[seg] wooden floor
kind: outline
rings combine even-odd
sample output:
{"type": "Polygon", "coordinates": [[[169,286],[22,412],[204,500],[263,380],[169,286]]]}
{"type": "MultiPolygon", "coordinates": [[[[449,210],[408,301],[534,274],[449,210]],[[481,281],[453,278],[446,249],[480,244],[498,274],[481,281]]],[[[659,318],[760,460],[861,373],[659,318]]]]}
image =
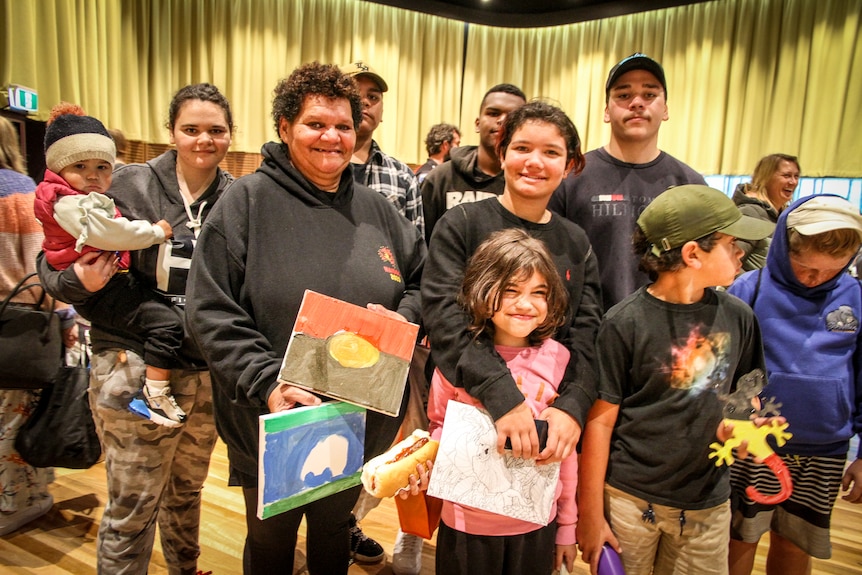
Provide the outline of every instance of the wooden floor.
{"type": "MultiPolygon", "coordinates": [[[[57,470],[57,480],[52,486],[55,503],[50,512],[19,530],[0,539],[0,574],[95,575],[95,541],[105,499],[104,465],[100,463],[87,471],[57,470]]],[[[202,554],[198,567],[217,575],[241,574],[241,556],[245,534],[242,498],[239,489],[227,487],[227,462],[225,445],[219,442],[214,453],[208,479],[204,489],[201,537],[202,554]]],[[[814,561],[813,575],[862,575],[862,505],[853,506],[839,500],[832,518],[833,559],[829,561],[814,561]]],[[[370,566],[356,565],[350,566],[350,575],[370,574],[391,575],[389,564],[398,520],[392,500],[386,500],[361,522],[365,533],[379,541],[387,553],[386,563],[370,566]]],[[[422,575],[434,574],[434,541],[424,546],[422,575]]],[[[150,575],[162,575],[167,573],[165,562],[157,542],[150,569],[150,575]]],[[[765,540],[758,550],[755,574],[764,574],[765,540]]],[[[584,563],[578,561],[574,574],[586,575],[590,572],[584,563]]]]}

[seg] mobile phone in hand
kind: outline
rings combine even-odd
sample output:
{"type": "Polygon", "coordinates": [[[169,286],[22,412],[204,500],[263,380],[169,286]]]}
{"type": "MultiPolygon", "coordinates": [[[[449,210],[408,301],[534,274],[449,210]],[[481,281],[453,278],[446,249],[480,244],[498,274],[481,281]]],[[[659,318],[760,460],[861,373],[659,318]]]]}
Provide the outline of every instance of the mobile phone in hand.
{"type": "MultiPolygon", "coordinates": [[[[544,450],[547,444],[548,434],[548,422],[544,420],[534,420],[539,440],[539,449],[540,451],[544,450]]],[[[512,449],[511,440],[507,437],[504,448],[510,450],[512,449]]]]}

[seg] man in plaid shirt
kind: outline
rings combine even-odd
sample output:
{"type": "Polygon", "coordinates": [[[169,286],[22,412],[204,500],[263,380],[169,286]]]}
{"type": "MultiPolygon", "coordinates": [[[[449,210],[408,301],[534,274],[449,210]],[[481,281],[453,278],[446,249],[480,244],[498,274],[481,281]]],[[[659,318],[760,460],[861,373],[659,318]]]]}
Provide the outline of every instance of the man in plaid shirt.
{"type": "MultiPolygon", "coordinates": [[[[355,181],[377,191],[392,202],[401,214],[411,221],[424,239],[424,215],[418,181],[412,170],[404,163],[382,152],[378,144],[372,139],[373,133],[382,120],[383,108],[383,93],[389,89],[386,83],[368,64],[360,61],[341,67],[342,71],[356,80],[362,100],[362,119],[357,131],[356,144],[351,162],[355,181]]],[[[377,541],[366,536],[357,523],[381,501],[362,491],[351,518],[351,556],[354,561],[365,563],[376,563],[382,561],[385,555],[383,548],[377,541]]],[[[427,398],[427,381],[423,392],[411,390],[410,403],[424,418],[423,395],[427,398]]],[[[417,351],[414,355],[414,363],[420,357],[427,359],[427,349],[417,345],[417,351]]],[[[418,426],[424,427],[428,424],[415,425],[409,422],[407,429],[411,430],[418,426]]],[[[416,548],[421,553],[421,537],[416,548]]],[[[393,564],[393,573],[400,573],[393,564]]],[[[419,384],[411,380],[411,386],[419,384]]],[[[416,561],[411,553],[410,560],[416,561]]],[[[398,551],[396,547],[395,554],[397,559],[398,551]]]]}
{"type": "Polygon", "coordinates": [[[383,110],[383,93],[389,90],[386,82],[369,66],[363,62],[355,62],[343,67],[342,71],[355,79],[359,87],[363,105],[362,120],[357,132],[356,144],[353,156],[351,161],[355,180],[379,192],[396,206],[401,214],[411,221],[424,237],[424,222],[422,202],[417,179],[408,165],[382,152],[378,144],[372,139],[373,133],[382,120],[383,110]]]}

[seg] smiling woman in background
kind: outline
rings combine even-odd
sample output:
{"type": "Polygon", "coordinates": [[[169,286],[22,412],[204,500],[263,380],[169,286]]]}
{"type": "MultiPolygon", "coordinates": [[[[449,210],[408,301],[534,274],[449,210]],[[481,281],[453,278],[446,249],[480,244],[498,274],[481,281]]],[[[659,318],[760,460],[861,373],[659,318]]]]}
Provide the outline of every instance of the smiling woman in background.
{"type": "MultiPolygon", "coordinates": [[[[771,154],[762,158],[756,166],[750,183],[737,185],[733,195],[733,201],[744,215],[776,223],[783,208],[793,199],[793,195],[798,185],[801,170],[796,156],[784,154],[771,154]]],[[[753,243],[737,239],[737,245],[744,251],[742,271],[748,271],[764,267],[768,250],[771,241],[771,237],[753,243]]]]}

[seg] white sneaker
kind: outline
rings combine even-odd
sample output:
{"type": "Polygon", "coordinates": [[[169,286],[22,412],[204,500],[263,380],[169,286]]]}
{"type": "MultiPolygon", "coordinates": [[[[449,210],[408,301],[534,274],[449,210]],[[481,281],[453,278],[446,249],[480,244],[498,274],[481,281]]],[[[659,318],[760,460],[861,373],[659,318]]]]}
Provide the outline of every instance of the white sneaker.
{"type": "Polygon", "coordinates": [[[186,414],[179,406],[171,393],[170,387],[165,387],[161,389],[152,389],[147,385],[143,385],[145,401],[151,410],[158,410],[160,414],[169,419],[178,423],[184,423],[186,419],[186,414]]]}
{"type": "Polygon", "coordinates": [[[393,551],[392,570],[395,575],[419,575],[421,570],[422,558],[422,552],[424,541],[422,537],[404,533],[399,529],[395,542],[393,551]]]}
{"type": "Polygon", "coordinates": [[[138,415],[155,423],[168,427],[179,427],[187,418],[186,414],[179,406],[170,392],[170,387],[150,390],[150,386],[144,384],[142,390],[138,392],[129,405],[129,410],[138,415]]]}

